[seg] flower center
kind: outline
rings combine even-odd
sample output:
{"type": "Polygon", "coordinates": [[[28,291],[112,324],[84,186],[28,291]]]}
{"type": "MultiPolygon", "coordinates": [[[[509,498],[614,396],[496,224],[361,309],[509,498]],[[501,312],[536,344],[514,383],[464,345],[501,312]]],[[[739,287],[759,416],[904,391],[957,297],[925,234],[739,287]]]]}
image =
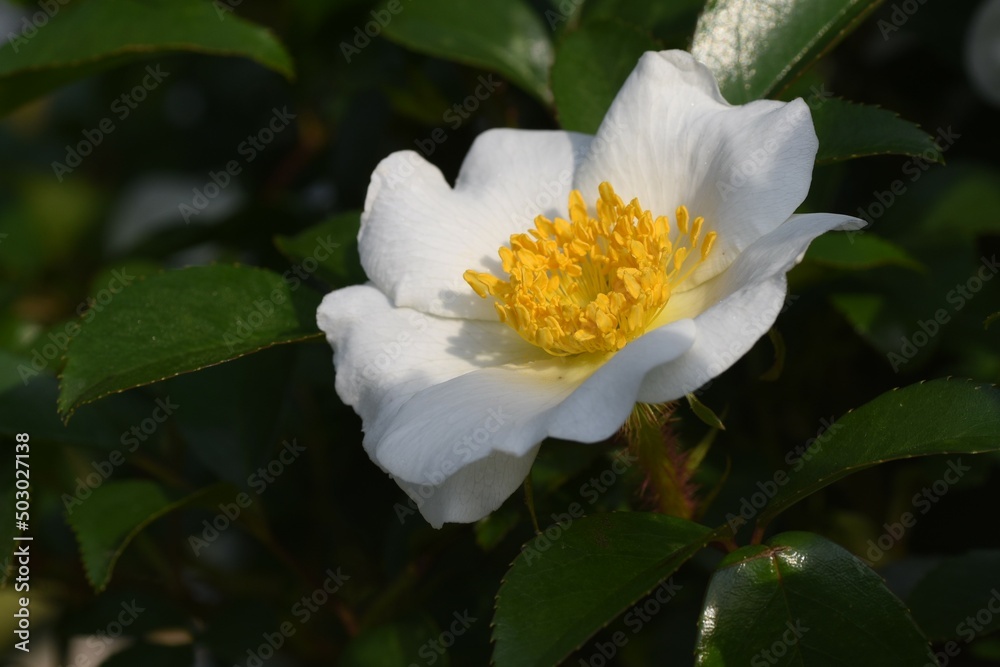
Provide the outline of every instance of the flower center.
{"type": "Polygon", "coordinates": [[[690,220],[687,208],[681,205],[676,212],[677,233],[671,242],[671,224],[666,216],[655,217],[634,198],[626,205],[608,182],[600,184],[595,217],[590,217],[580,191],[572,191],[569,198],[569,221],[559,218],[552,221],[539,214],[529,232],[510,236],[510,246],[498,249],[503,269],[510,278],[505,281],[489,274],[468,270],[463,276],[480,297],[492,296],[500,320],[516,330],[525,340],[557,356],[599,352],[615,352],[642,334],[667,304],[673,290],[709,255],[717,235],[711,231],[702,238],[703,217],[690,220]]]}

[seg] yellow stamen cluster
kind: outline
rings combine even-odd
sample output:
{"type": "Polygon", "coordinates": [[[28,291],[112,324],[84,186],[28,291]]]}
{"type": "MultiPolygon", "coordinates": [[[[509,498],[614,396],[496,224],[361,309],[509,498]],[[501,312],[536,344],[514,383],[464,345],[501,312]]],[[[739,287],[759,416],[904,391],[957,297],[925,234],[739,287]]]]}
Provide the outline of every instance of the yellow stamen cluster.
{"type": "Polygon", "coordinates": [[[709,254],[717,236],[713,231],[702,236],[703,217],[691,219],[685,206],[676,209],[676,236],[671,242],[671,227],[667,216],[654,217],[634,198],[626,205],[607,181],[600,185],[595,217],[590,216],[580,191],[573,190],[569,199],[569,220],[536,217],[534,230],[510,236],[510,246],[498,249],[504,271],[510,276],[508,281],[469,269],[463,276],[480,297],[492,296],[500,320],[515,329],[524,339],[556,356],[617,351],[644,332],[668,302],[672,292],[709,254]]]}

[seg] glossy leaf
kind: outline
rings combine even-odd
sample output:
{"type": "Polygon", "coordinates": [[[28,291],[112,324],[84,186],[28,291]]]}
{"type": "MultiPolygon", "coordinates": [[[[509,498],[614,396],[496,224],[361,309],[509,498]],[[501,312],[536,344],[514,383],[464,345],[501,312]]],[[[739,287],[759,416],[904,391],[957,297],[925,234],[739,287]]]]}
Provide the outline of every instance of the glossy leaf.
{"type": "Polygon", "coordinates": [[[622,23],[610,20],[590,23],[567,35],[558,45],[552,72],[552,84],[560,123],[564,129],[592,134],[596,131],[616,94],[644,52],[659,49],[657,42],[645,32],[622,23]]]}
{"type": "Polygon", "coordinates": [[[584,23],[612,19],[620,21],[652,34],[655,38],[667,40],[669,45],[678,48],[686,48],[697,19],[705,4],[705,0],[672,0],[668,2],[650,2],[646,0],[585,0],[582,11],[582,19],[584,23]]]}
{"type": "Polygon", "coordinates": [[[928,637],[933,640],[943,640],[956,638],[970,641],[973,637],[987,634],[1000,629],[1000,550],[983,550],[948,558],[928,573],[913,589],[907,601],[914,616],[928,637]]]}
{"type": "Polygon", "coordinates": [[[236,358],[276,344],[298,341],[319,336],[314,315],[321,296],[302,284],[292,272],[283,276],[264,270],[234,266],[207,266],[170,271],[133,283],[121,289],[101,312],[88,320],[85,314],[82,328],[69,345],[66,364],[61,376],[60,411],[67,416],[81,405],[114,393],[236,358]]]}
{"type": "Polygon", "coordinates": [[[629,605],[670,575],[710,540],[713,534],[708,528],[682,519],[649,513],[607,513],[552,525],[525,546],[508,572],[497,596],[493,635],[496,646],[493,659],[497,667],[524,667],[556,664],[629,605]]]}
{"type": "Polygon", "coordinates": [[[816,159],[818,163],[827,163],[867,156],[889,154],[918,156],[930,163],[943,162],[942,153],[934,138],[915,125],[901,118],[898,114],[878,107],[853,103],[836,98],[815,101],[812,106],[812,115],[819,142],[819,147],[816,159]]]}
{"type": "Polygon", "coordinates": [[[760,521],[766,523],[793,504],[822,488],[854,472],[891,460],[938,454],[970,454],[1000,450],[1000,390],[992,386],[957,380],[941,379],[887,392],[838,420],[801,455],[760,515],[760,521]]]}
{"type": "Polygon", "coordinates": [[[806,254],[806,260],[844,270],[863,270],[882,266],[893,265],[919,271],[923,269],[922,265],[906,251],[893,243],[871,233],[859,234],[844,233],[840,234],[829,233],[821,236],[812,242],[806,254]]]}
{"type": "Polygon", "coordinates": [[[277,236],[274,241],[278,249],[290,259],[296,263],[296,267],[307,273],[312,272],[332,286],[338,287],[365,282],[366,278],[360,263],[357,245],[357,237],[360,224],[360,212],[352,211],[335,216],[294,236],[277,236]]]}
{"type": "Polygon", "coordinates": [[[762,665],[808,667],[843,665],[881,667],[888,665],[923,665],[929,660],[928,643],[902,603],[888,589],[880,577],[852,554],[819,536],[808,533],[784,533],[773,538],[767,544],[742,548],[726,557],[710,582],[700,623],[696,665],[703,667],[730,665],[762,665]]]}
{"type": "MultiPolygon", "coordinates": [[[[294,75],[291,58],[270,32],[235,15],[226,4],[191,0],[90,0],[71,4],[57,3],[55,13],[37,12],[48,19],[33,31],[22,26],[12,40],[0,47],[0,114],[4,114],[33,99],[67,83],[152,54],[181,51],[247,57],[290,78],[294,75]]],[[[150,65],[157,76],[146,75],[147,88],[169,78],[170,72],[150,65]]]]}
{"type": "Polygon", "coordinates": [[[693,54],[712,69],[720,83],[723,95],[731,102],[736,104],[766,97],[779,92],[854,29],[863,18],[879,4],[880,0],[779,0],[771,2],[756,2],[744,0],[710,0],[696,27],[691,49],[693,54]]]}
{"type": "Polygon", "coordinates": [[[408,4],[385,25],[384,34],[390,39],[414,51],[494,71],[524,89],[546,104],[552,103],[552,95],[548,85],[548,74],[552,61],[552,48],[549,29],[525,0],[481,0],[475,3],[446,0],[422,0],[408,4]]]}

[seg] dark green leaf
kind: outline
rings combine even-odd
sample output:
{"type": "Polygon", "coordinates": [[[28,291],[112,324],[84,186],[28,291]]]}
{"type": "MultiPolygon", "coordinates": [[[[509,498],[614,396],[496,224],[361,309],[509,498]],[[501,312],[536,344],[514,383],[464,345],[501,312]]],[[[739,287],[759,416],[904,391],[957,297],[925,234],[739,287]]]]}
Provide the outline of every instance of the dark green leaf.
{"type": "Polygon", "coordinates": [[[908,602],[915,618],[930,639],[937,640],[960,638],[969,641],[974,637],[995,631],[1000,627],[1000,551],[977,551],[947,559],[927,574],[915,587],[909,597],[908,602]]]}
{"type": "Polygon", "coordinates": [[[558,45],[552,72],[552,85],[561,125],[564,129],[594,134],[615,96],[643,53],[658,48],[657,42],[645,32],[617,21],[600,21],[586,24],[580,29],[567,35],[558,45]]]}
{"type": "Polygon", "coordinates": [[[306,273],[314,273],[332,286],[338,287],[365,282],[366,278],[359,259],[357,244],[357,237],[360,224],[360,212],[354,211],[337,215],[292,237],[278,236],[274,240],[277,248],[306,273]]]}
{"type": "Polygon", "coordinates": [[[494,622],[494,661],[497,667],[555,665],[630,604],[655,587],[708,542],[713,534],[708,528],[679,518],[647,513],[607,513],[555,524],[526,545],[507,574],[498,594],[494,622]]]}
{"type": "Polygon", "coordinates": [[[817,535],[806,533],[786,533],[772,538],[766,546],[748,546],[727,556],[710,582],[701,619],[696,664],[705,667],[736,665],[810,666],[849,665],[853,667],[932,664],[927,642],[903,605],[886,587],[880,577],[849,552],[817,535]]]}
{"type": "Polygon", "coordinates": [[[686,48],[699,14],[704,6],[704,0],[672,0],[668,2],[649,2],[649,0],[587,0],[583,5],[582,19],[585,23],[613,19],[623,22],[652,34],[656,38],[666,40],[680,48],[686,48]]]}
{"type": "Polygon", "coordinates": [[[131,480],[119,482],[107,482],[96,488],[85,498],[76,498],[67,504],[68,522],[76,534],[86,575],[92,586],[98,591],[104,590],[110,580],[114,566],[124,550],[136,535],[157,519],[182,506],[201,501],[206,494],[214,494],[216,489],[209,489],[173,502],[157,483],[144,480],[131,480]]]}
{"type": "Polygon", "coordinates": [[[724,424],[711,408],[705,405],[699,400],[695,394],[689,393],[686,398],[693,412],[702,422],[711,427],[722,430],[726,430],[724,424]]]}
{"type": "Polygon", "coordinates": [[[918,456],[953,453],[969,454],[1000,450],[1000,390],[992,386],[957,380],[942,379],[914,385],[886,393],[838,420],[804,452],[785,477],[785,481],[761,512],[760,521],[764,523],[808,495],[852,473],[887,461],[918,456]]]}
{"type": "Polygon", "coordinates": [[[812,105],[812,115],[819,142],[817,162],[826,163],[873,155],[892,154],[918,156],[929,162],[943,162],[941,150],[933,137],[922,130],[916,125],[900,118],[896,113],[873,106],[857,104],[836,98],[815,101],[812,105]]]}
{"type": "MultiPolygon", "coordinates": [[[[182,51],[247,57],[288,77],[294,75],[291,59],[279,42],[267,30],[237,17],[225,4],[193,0],[89,0],[65,5],[61,3],[45,24],[35,30],[23,30],[0,49],[0,114],[5,114],[36,97],[70,82],[151,54],[182,51]]],[[[159,70],[152,64],[149,70],[160,73],[155,77],[146,75],[150,86],[169,76],[169,72],[159,70]]]]}
{"type": "Polygon", "coordinates": [[[548,72],[552,62],[552,47],[548,30],[534,10],[523,0],[480,0],[476,3],[447,0],[422,0],[408,4],[386,24],[384,34],[392,40],[415,51],[497,72],[547,104],[551,104],[552,96],[548,86],[548,72]]]}
{"type": "Polygon", "coordinates": [[[744,0],[709,0],[696,28],[691,49],[693,55],[711,68],[719,82],[722,93],[731,103],[738,104],[765,97],[780,91],[849,33],[882,0],[781,0],[773,2],[756,2],[744,0]]]}
{"type": "Polygon", "coordinates": [[[852,270],[859,270],[888,265],[895,265],[919,271],[924,267],[907,252],[894,244],[867,231],[865,234],[833,233],[824,234],[811,243],[804,259],[841,269],[852,270]]]}
{"type": "Polygon", "coordinates": [[[68,416],[81,405],[107,395],[236,358],[276,344],[298,341],[319,335],[314,316],[321,296],[303,285],[293,273],[282,276],[260,269],[219,265],[170,271],[137,281],[121,290],[101,312],[88,320],[87,314],[80,332],[70,343],[61,380],[60,411],[68,416]]]}

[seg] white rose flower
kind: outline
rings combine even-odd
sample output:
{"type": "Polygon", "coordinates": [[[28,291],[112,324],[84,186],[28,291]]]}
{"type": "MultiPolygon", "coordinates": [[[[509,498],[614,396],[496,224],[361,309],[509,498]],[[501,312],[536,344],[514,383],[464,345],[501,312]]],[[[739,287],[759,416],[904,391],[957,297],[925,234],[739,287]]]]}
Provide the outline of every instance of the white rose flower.
{"type": "Polygon", "coordinates": [[[646,52],[618,94],[595,136],[561,131],[490,130],[475,139],[452,188],[438,169],[410,150],[384,158],[372,175],[359,235],[360,256],[370,283],[330,292],[318,310],[318,322],[335,351],[336,391],[363,418],[365,451],[413,498],[430,524],[477,521],[495,509],[520,486],[546,436],[591,443],[607,439],[619,429],[637,402],[660,403],[683,397],[732,365],[772,326],[786,298],[786,274],[816,236],[837,227],[861,225],[854,217],[830,214],[792,215],[807,194],[818,144],[806,103],[763,100],[733,107],[724,100],[710,71],[684,51],[646,52]]]}

